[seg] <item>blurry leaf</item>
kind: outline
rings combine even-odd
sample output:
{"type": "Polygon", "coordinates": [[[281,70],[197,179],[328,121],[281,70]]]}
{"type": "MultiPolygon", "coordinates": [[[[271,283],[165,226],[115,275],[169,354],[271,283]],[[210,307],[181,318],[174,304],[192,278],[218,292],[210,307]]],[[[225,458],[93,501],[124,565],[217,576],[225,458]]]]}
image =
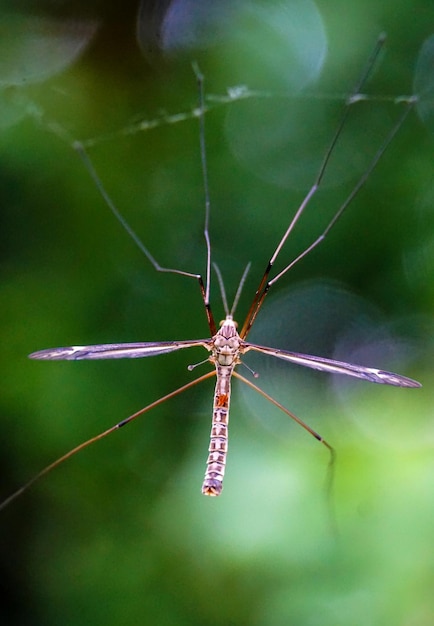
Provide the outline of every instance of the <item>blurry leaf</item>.
{"type": "Polygon", "coordinates": [[[414,92],[418,97],[417,110],[420,117],[427,127],[434,131],[434,35],[431,35],[423,44],[419,53],[416,66],[414,80],[414,92]]]}
{"type": "Polygon", "coordinates": [[[10,13],[1,15],[0,32],[0,85],[19,85],[43,81],[60,72],[74,62],[91,40],[96,31],[97,23],[90,20],[56,19],[16,13],[10,13]]]}

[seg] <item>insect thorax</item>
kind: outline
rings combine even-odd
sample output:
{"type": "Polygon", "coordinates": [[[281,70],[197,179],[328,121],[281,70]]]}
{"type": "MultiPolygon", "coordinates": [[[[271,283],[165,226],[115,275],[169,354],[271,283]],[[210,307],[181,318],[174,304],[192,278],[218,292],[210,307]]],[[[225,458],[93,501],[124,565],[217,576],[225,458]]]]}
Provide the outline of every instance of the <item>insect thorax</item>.
{"type": "Polygon", "coordinates": [[[237,325],[230,314],[221,323],[220,329],[213,338],[213,347],[211,360],[215,363],[221,366],[233,366],[240,362],[239,356],[242,341],[237,331],[237,325]]]}

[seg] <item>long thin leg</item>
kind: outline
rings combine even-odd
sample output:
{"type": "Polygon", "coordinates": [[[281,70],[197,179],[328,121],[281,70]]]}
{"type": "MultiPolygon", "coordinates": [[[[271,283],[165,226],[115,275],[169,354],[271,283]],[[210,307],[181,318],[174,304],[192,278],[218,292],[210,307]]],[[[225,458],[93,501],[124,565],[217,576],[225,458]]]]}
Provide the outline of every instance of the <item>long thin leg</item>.
{"type": "MultiPolygon", "coordinates": [[[[199,134],[200,146],[201,164],[204,190],[205,210],[204,237],[205,239],[207,252],[206,275],[205,300],[205,306],[209,308],[210,294],[211,266],[211,247],[209,231],[210,213],[210,197],[208,177],[207,157],[205,135],[205,113],[204,90],[204,77],[199,68],[198,63],[193,63],[193,68],[196,78],[198,87],[199,101],[198,115],[199,119],[199,134]]],[[[212,333],[215,334],[215,329],[212,333]]]]}
{"type": "Polygon", "coordinates": [[[384,34],[378,40],[375,48],[361,76],[348,98],[346,107],[321,164],[315,181],[291,221],[283,236],[279,242],[268,263],[255,295],[240,333],[241,338],[246,338],[252,326],[270,288],[274,284],[302,258],[310,252],[325,239],[328,233],[338,220],[364,184],[400,128],[414,105],[416,100],[407,101],[407,106],[403,114],[376,153],[369,166],[355,187],[336,213],[322,234],[302,253],[292,261],[276,276],[270,281],[269,277],[276,260],[288,238],[312,198],[320,186],[336,144],[348,117],[351,104],[357,101],[357,96],[370,74],[385,40],[384,34]]]}
{"type": "Polygon", "coordinates": [[[334,463],[335,453],[334,449],[320,434],[315,431],[307,424],[290,411],[271,396],[270,396],[256,385],[235,371],[233,371],[233,376],[237,378],[250,387],[259,393],[265,398],[285,413],[317,440],[323,444],[329,451],[332,465],[334,463]]]}
{"type": "Polygon", "coordinates": [[[156,271],[161,272],[173,273],[197,279],[200,283],[202,292],[205,293],[202,279],[200,275],[177,269],[164,267],[159,264],[132,228],[116,206],[108,193],[91,160],[81,142],[75,141],[72,146],[77,152],[82,160],[95,185],[112,213],[140,250],[147,258],[154,267],[156,271]]]}
{"type": "MultiPolygon", "coordinates": [[[[205,306],[208,323],[212,336],[216,331],[216,326],[210,306],[209,301],[209,280],[207,276],[207,286],[205,286],[201,275],[192,273],[177,269],[164,267],[160,265],[132,228],[114,203],[106,189],[82,143],[78,141],[74,141],[73,146],[82,160],[88,172],[106,204],[112,213],[140,250],[148,259],[156,271],[166,273],[171,273],[194,278],[198,281],[203,302],[205,306]]],[[[209,208],[206,208],[205,232],[208,233],[209,208]]],[[[210,262],[210,251],[208,247],[207,256],[207,266],[210,262]]]]}
{"type": "Polygon", "coordinates": [[[334,470],[336,459],[336,451],[323,437],[302,420],[272,397],[256,385],[234,370],[232,375],[241,381],[261,395],[270,402],[276,406],[327,448],[330,456],[327,469],[326,484],[326,491],[327,501],[330,513],[330,517],[331,527],[335,535],[337,528],[335,516],[332,504],[332,498],[334,478],[334,470]]]}
{"type": "Polygon", "coordinates": [[[274,284],[302,258],[314,249],[317,245],[323,241],[351,202],[365,183],[388,147],[405,121],[416,102],[412,100],[407,105],[402,115],[397,122],[376,153],[369,166],[349,195],[345,200],[331,220],[323,232],[306,250],[298,256],[271,280],[267,283],[269,287],[274,284]]]}
{"type": "Polygon", "coordinates": [[[77,453],[96,442],[104,438],[137,418],[147,412],[166,401],[211,377],[217,373],[213,370],[160,398],[101,433],[91,438],[80,444],[44,468],[29,481],[3,501],[0,504],[0,511],[4,509],[13,501],[26,491],[33,485],[52,470],[77,453]]]}
{"type": "Polygon", "coordinates": [[[199,120],[200,151],[205,201],[205,210],[204,233],[207,254],[206,267],[206,277],[205,286],[201,274],[196,274],[173,268],[164,267],[160,265],[132,228],[114,203],[107,191],[92,162],[83,144],[75,140],[72,145],[79,155],[104,201],[112,213],[137,246],[158,272],[171,273],[194,278],[198,281],[203,302],[205,307],[208,324],[212,336],[216,333],[217,329],[210,304],[211,253],[211,247],[209,231],[210,213],[210,200],[206,152],[205,129],[204,77],[195,62],[193,66],[197,81],[199,105],[195,112],[199,120]]]}

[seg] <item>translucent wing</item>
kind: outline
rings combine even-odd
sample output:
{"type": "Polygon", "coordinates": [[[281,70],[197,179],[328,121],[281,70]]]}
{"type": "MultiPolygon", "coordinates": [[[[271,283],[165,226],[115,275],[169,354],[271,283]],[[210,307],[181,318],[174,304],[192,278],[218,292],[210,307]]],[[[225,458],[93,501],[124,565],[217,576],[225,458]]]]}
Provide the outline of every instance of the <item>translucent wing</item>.
{"type": "Polygon", "coordinates": [[[402,387],[421,387],[421,384],[414,380],[394,373],[379,369],[367,367],[315,356],[281,350],[257,345],[249,343],[244,343],[245,348],[244,352],[252,350],[300,365],[314,369],[336,374],[344,374],[372,382],[381,384],[385,384],[402,387]]]}
{"type": "Polygon", "coordinates": [[[62,347],[38,351],[29,355],[29,358],[41,360],[84,360],[134,358],[140,358],[159,355],[173,352],[181,349],[199,346],[208,347],[209,340],[191,340],[189,341],[149,342],[135,343],[103,344],[84,346],[78,346],[62,347]]]}

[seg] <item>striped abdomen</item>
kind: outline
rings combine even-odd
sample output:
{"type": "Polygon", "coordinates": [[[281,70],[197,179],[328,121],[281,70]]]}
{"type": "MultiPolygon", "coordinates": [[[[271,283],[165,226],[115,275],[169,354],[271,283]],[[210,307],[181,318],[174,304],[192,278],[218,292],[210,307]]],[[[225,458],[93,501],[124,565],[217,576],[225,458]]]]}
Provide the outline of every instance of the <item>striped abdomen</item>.
{"type": "Polygon", "coordinates": [[[228,430],[229,412],[231,388],[231,377],[234,365],[228,366],[216,365],[217,380],[215,389],[213,407],[213,417],[209,449],[209,455],[207,461],[207,467],[202,488],[202,494],[212,496],[218,496],[222,490],[226,461],[228,441],[228,430]]]}

